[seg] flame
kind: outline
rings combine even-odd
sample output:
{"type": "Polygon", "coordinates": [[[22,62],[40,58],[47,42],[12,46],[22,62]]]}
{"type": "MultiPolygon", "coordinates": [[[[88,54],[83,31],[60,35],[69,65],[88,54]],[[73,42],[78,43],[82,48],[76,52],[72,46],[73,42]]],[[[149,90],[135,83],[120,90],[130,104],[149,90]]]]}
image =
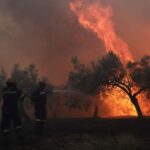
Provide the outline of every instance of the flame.
{"type": "Polygon", "coordinates": [[[112,51],[120,57],[123,62],[127,62],[130,60],[132,60],[132,57],[130,53],[129,48],[126,42],[125,42],[116,34],[113,21],[112,22],[112,18],[113,14],[112,9],[110,6],[104,7],[96,0],[95,1],[91,3],[87,2],[87,0],[74,0],[69,5],[71,10],[75,13],[78,18],[79,23],[86,29],[93,31],[97,36],[100,40],[102,40],[105,46],[107,52],[111,50],[112,51]]]}
{"type": "MultiPolygon", "coordinates": [[[[97,36],[104,44],[107,52],[112,51],[117,55],[119,56],[123,63],[124,64],[125,64],[129,61],[133,60],[133,58],[131,54],[128,46],[126,42],[121,39],[118,35],[115,30],[115,24],[114,24],[112,19],[113,13],[111,6],[102,6],[102,5],[98,0],[90,1],[90,2],[86,0],[72,0],[69,5],[70,8],[75,14],[78,18],[80,25],[86,29],[91,31],[97,35],[97,36]]],[[[114,88],[111,92],[106,95],[101,95],[100,98],[100,116],[105,117],[127,116],[137,116],[137,113],[135,108],[131,102],[128,96],[121,90],[117,88],[114,88]]],[[[146,98],[145,94],[143,94],[138,97],[140,106],[144,115],[150,115],[150,109],[149,105],[150,105],[146,98]]],[[[137,88],[135,85],[135,89],[137,88]]]]}
{"type": "Polygon", "coordinates": [[[137,116],[137,113],[134,107],[126,94],[121,90],[117,88],[115,88],[110,92],[106,93],[106,95],[100,95],[100,111],[102,108],[103,111],[101,111],[100,116],[105,117],[109,117],[126,116],[137,116]],[[103,110],[104,108],[108,108],[105,110],[103,110]]]}
{"type": "MultiPolygon", "coordinates": [[[[137,116],[137,113],[135,108],[131,102],[128,96],[122,90],[118,88],[114,88],[111,92],[109,92],[104,95],[100,95],[100,114],[98,114],[102,117],[122,117],[133,116],[137,116]]],[[[139,104],[142,109],[142,112],[144,116],[149,116],[150,114],[150,104],[146,97],[146,95],[145,93],[138,95],[139,104]]]]}

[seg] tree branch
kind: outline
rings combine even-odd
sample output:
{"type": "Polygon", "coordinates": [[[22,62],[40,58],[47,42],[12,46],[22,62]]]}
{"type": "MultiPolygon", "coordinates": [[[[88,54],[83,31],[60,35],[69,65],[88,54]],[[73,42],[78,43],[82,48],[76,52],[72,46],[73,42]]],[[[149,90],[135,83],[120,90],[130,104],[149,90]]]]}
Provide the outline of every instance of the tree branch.
{"type": "Polygon", "coordinates": [[[116,83],[111,85],[118,87],[123,90],[123,91],[129,95],[130,95],[130,94],[125,87],[122,86],[116,83]]]}
{"type": "Polygon", "coordinates": [[[113,81],[115,82],[111,81],[108,83],[111,84],[113,86],[119,87],[121,89],[126,93],[129,95],[131,95],[132,92],[131,91],[130,87],[126,84],[120,81],[113,81]]]}
{"type": "Polygon", "coordinates": [[[131,93],[131,89],[130,89],[129,85],[128,85],[123,82],[117,81],[119,84],[123,85],[128,92],[129,93],[131,93]]]}
{"type": "Polygon", "coordinates": [[[135,93],[132,95],[135,97],[146,89],[148,88],[146,87],[144,87],[140,89],[135,93]]]}

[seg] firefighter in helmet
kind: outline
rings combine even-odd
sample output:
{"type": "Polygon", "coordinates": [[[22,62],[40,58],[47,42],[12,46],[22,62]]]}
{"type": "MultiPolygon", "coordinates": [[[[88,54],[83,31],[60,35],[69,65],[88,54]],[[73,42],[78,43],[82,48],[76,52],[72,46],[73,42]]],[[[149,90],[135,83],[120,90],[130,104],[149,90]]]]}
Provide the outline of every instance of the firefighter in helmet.
{"type": "Polygon", "coordinates": [[[32,101],[34,106],[35,114],[35,132],[38,133],[42,133],[43,127],[47,118],[46,102],[48,93],[52,92],[50,91],[46,91],[46,83],[44,81],[40,81],[36,90],[32,93],[31,98],[32,101]]]}
{"type": "Polygon", "coordinates": [[[3,104],[2,107],[2,120],[1,125],[2,131],[4,135],[8,134],[10,131],[10,125],[12,120],[14,125],[14,126],[16,130],[16,131],[20,131],[22,127],[22,123],[21,118],[19,113],[19,109],[18,106],[19,100],[23,99],[21,92],[17,87],[17,84],[15,80],[11,78],[7,81],[6,85],[7,84],[6,86],[2,91],[3,104]]]}

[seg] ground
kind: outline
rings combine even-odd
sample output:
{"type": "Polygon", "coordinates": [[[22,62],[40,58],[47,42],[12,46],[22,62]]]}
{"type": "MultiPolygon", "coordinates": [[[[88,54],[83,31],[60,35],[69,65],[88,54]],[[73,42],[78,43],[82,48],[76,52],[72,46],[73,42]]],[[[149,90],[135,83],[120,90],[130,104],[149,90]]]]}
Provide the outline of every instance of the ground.
{"type": "Polygon", "coordinates": [[[146,150],[150,149],[150,136],[148,128],[150,125],[150,120],[139,121],[135,119],[118,119],[112,120],[114,119],[104,120],[82,119],[62,119],[58,120],[52,120],[47,122],[44,133],[40,135],[34,135],[32,129],[30,125],[24,129],[24,138],[18,138],[13,134],[9,137],[9,141],[5,141],[1,135],[1,142],[0,149],[3,150],[60,150],[146,150]],[[135,126],[135,130],[132,130],[132,126],[135,126]]]}

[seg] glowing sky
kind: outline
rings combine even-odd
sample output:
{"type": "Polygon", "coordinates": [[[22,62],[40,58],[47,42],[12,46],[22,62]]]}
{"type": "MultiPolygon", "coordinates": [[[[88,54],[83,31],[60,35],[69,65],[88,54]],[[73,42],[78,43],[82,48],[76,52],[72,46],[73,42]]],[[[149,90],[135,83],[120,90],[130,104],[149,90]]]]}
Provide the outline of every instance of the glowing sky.
{"type": "MultiPolygon", "coordinates": [[[[30,63],[36,63],[42,75],[48,76],[51,81],[57,84],[61,84],[66,80],[68,71],[71,69],[70,61],[72,56],[78,56],[83,62],[87,63],[105,54],[105,49],[103,43],[90,31],[85,30],[84,28],[80,26],[78,22],[76,17],[73,12],[69,10],[68,4],[71,0],[0,0],[0,66],[2,66],[8,70],[11,68],[14,63],[19,63],[24,66],[30,63]]],[[[132,53],[136,59],[137,59],[146,54],[150,54],[150,0],[100,0],[103,5],[109,5],[112,7],[114,14],[113,19],[117,33],[120,36],[127,42],[132,53]]],[[[93,0],[89,0],[90,2],[95,1],[93,0]]]]}

